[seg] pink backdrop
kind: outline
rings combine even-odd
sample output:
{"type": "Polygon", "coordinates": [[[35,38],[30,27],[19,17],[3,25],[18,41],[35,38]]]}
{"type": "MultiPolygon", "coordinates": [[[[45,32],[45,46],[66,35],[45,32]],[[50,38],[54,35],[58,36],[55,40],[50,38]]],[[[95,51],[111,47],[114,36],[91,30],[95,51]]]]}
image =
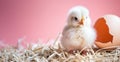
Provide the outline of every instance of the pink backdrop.
{"type": "Polygon", "coordinates": [[[62,32],[62,30],[66,22],[66,15],[68,10],[72,7],[77,5],[81,5],[87,7],[90,11],[91,15],[90,15],[93,22],[94,23],[97,18],[106,14],[114,14],[120,16],[120,0],[18,0],[0,0],[0,42],[4,42],[6,44],[16,45],[18,39],[24,37],[24,36],[26,37],[25,40],[27,42],[34,42],[39,39],[46,41],[49,39],[55,39],[59,32],[62,32]]]}

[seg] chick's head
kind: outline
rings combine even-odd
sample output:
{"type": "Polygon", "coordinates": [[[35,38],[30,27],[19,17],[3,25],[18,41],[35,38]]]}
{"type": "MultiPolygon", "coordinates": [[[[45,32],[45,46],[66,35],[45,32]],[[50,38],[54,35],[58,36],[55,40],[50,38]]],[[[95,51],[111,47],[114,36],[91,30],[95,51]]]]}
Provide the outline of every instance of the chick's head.
{"type": "Polygon", "coordinates": [[[68,25],[76,27],[81,26],[79,27],[86,26],[90,26],[91,25],[91,21],[89,16],[89,12],[87,8],[81,6],[78,6],[71,8],[69,12],[68,13],[68,18],[67,19],[68,25]]]}

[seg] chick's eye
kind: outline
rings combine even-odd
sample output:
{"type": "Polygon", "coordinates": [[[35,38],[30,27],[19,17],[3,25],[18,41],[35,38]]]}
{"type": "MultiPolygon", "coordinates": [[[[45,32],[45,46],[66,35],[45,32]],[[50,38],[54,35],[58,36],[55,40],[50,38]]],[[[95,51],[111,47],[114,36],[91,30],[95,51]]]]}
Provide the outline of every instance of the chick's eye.
{"type": "Polygon", "coordinates": [[[78,18],[76,17],[73,18],[76,20],[78,20],[78,18]]]}
{"type": "Polygon", "coordinates": [[[72,18],[76,21],[79,19],[76,17],[72,18]]]}

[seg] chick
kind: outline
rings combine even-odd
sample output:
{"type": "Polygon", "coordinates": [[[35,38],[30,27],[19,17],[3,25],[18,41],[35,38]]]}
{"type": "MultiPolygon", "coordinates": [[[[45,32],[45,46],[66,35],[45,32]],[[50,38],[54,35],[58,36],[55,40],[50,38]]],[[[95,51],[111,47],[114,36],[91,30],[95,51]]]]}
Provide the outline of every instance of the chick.
{"type": "Polygon", "coordinates": [[[91,20],[89,16],[89,12],[88,9],[82,6],[78,6],[71,8],[69,12],[68,13],[67,21],[67,25],[65,26],[63,31],[62,34],[61,40],[61,44],[63,47],[65,49],[69,51],[71,50],[75,50],[79,49],[80,50],[84,48],[84,47],[88,47],[92,46],[96,38],[96,34],[94,29],[92,28],[91,24],[91,20]]]}

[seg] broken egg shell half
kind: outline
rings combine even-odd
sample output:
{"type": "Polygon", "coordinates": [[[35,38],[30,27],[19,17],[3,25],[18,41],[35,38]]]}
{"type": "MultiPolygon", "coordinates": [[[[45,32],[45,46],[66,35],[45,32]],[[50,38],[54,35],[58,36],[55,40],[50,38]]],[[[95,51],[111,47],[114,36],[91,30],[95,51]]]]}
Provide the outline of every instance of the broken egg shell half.
{"type": "Polygon", "coordinates": [[[98,19],[94,25],[94,27],[96,31],[97,37],[95,43],[98,48],[104,48],[114,46],[120,46],[120,17],[119,17],[115,15],[106,15],[98,19]]]}

